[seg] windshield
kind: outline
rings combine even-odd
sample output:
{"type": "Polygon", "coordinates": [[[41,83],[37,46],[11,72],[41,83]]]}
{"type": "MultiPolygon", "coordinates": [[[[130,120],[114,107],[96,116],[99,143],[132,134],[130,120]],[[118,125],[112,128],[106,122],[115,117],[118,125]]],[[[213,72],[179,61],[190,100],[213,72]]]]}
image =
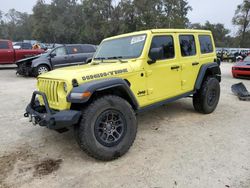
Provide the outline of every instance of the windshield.
{"type": "Polygon", "coordinates": [[[96,54],[94,59],[117,59],[136,58],[140,56],[144,47],[146,36],[145,34],[141,35],[138,35],[120,38],[119,39],[115,39],[102,42],[96,54]]]}

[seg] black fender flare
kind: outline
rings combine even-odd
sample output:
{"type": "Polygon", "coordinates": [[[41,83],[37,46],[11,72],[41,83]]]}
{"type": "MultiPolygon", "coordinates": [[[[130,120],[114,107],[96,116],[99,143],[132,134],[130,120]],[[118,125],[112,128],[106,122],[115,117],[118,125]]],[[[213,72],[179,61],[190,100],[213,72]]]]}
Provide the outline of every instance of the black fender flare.
{"type": "Polygon", "coordinates": [[[200,69],[199,73],[196,80],[195,87],[195,88],[193,89],[198,90],[201,88],[202,83],[204,79],[207,75],[211,75],[215,76],[218,80],[220,83],[221,79],[221,71],[219,65],[215,62],[211,63],[210,63],[202,65],[200,69]]]}
{"type": "Polygon", "coordinates": [[[120,91],[124,95],[126,100],[131,104],[134,109],[138,109],[139,105],[137,100],[135,96],[131,90],[128,83],[124,80],[120,78],[107,78],[109,79],[104,79],[91,81],[86,83],[84,83],[76,87],[74,87],[67,97],[67,101],[73,104],[83,104],[88,102],[93,95],[97,92],[108,91],[113,90],[120,91]],[[92,96],[81,98],[74,98],[77,94],[81,94],[86,92],[90,92],[92,96]]]}

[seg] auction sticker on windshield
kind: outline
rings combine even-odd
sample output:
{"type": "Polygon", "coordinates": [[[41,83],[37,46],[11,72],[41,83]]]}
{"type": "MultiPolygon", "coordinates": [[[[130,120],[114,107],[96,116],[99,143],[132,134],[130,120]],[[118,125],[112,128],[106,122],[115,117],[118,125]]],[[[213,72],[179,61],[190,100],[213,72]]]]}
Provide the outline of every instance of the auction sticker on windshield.
{"type": "Polygon", "coordinates": [[[131,44],[133,44],[141,42],[145,40],[146,36],[144,35],[140,35],[142,36],[136,36],[131,39],[131,44]]]}

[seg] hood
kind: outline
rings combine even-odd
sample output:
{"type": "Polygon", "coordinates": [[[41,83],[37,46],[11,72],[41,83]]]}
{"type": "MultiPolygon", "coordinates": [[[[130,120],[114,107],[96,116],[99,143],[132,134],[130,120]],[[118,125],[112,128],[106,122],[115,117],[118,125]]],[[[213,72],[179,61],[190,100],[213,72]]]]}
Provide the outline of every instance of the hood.
{"type": "Polygon", "coordinates": [[[134,71],[135,67],[130,65],[135,63],[136,62],[128,63],[123,63],[117,62],[115,63],[102,63],[95,65],[91,63],[83,65],[80,65],[63,68],[57,69],[44,74],[39,76],[38,79],[41,78],[49,79],[62,80],[66,81],[69,83],[71,83],[73,79],[77,80],[79,84],[85,82],[104,78],[113,77],[122,77],[123,75],[128,73],[134,71]]]}
{"type": "Polygon", "coordinates": [[[241,61],[243,62],[239,62],[234,65],[235,66],[250,66],[250,62],[248,61],[241,61]]]}
{"type": "Polygon", "coordinates": [[[16,64],[21,63],[27,61],[31,61],[40,57],[41,55],[42,54],[38,55],[26,58],[20,60],[16,62],[16,64]]]}

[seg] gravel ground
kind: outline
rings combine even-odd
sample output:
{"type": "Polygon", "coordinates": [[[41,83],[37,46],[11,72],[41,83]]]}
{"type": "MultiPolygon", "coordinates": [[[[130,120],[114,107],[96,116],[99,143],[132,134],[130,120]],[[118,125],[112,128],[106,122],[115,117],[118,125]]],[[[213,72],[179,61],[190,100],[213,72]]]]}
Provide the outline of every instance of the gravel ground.
{"type": "Polygon", "coordinates": [[[0,188],[16,187],[20,188],[31,187],[78,187],[87,188],[98,187],[103,188],[108,187],[151,188],[203,188],[222,187],[250,188],[250,129],[249,102],[239,101],[231,92],[231,85],[243,81],[250,91],[250,81],[233,79],[231,75],[231,63],[222,63],[223,80],[221,86],[222,91],[220,103],[216,111],[209,115],[203,115],[196,113],[193,109],[191,100],[187,98],[145,113],[138,116],[138,134],[134,144],[126,155],[112,162],[101,162],[89,157],[80,150],[74,139],[72,130],[62,134],[37,126],[32,126],[23,116],[25,107],[30,100],[31,94],[35,87],[36,79],[30,78],[16,77],[14,69],[0,70],[0,170],[0,188]]]}

